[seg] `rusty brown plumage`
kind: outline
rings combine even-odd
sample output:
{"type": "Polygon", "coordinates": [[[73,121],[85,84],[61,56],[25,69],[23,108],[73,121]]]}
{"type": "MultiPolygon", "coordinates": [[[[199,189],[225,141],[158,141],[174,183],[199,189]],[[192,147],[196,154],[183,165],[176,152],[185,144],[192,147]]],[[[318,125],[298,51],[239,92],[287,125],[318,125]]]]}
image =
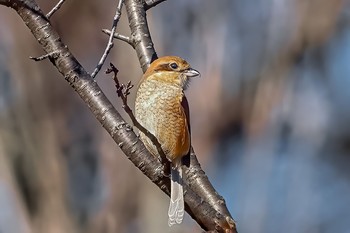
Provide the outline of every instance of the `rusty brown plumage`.
{"type": "MultiPolygon", "coordinates": [[[[177,223],[181,223],[184,215],[184,207],[182,183],[182,165],[181,158],[189,152],[191,144],[190,133],[189,110],[187,100],[183,91],[188,87],[189,79],[200,75],[198,71],[192,69],[188,63],[180,57],[170,56],[166,56],[155,60],[150,66],[140,81],[135,104],[135,116],[139,123],[157,138],[166,156],[172,164],[171,175],[171,198],[168,215],[169,215],[169,226],[177,223]]],[[[148,149],[153,155],[158,156],[157,148],[147,136],[140,132],[140,138],[148,149]]]]}

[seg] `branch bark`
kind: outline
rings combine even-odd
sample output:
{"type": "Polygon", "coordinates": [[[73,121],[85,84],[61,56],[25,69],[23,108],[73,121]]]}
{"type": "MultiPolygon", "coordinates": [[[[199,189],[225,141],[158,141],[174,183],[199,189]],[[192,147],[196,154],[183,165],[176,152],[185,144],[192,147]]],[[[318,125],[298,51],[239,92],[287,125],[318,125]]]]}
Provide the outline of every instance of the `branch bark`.
{"type": "Polygon", "coordinates": [[[167,0],[145,0],[144,6],[145,4],[145,10],[147,10],[153,7],[154,7],[159,4],[167,0]]]}
{"type": "Polygon", "coordinates": [[[157,55],[155,51],[149,30],[146,16],[146,12],[142,0],[125,0],[126,9],[130,28],[131,32],[131,37],[133,38],[135,45],[135,49],[143,72],[145,72],[152,61],[156,59],[157,55]]]}
{"type": "MultiPolygon", "coordinates": [[[[131,126],[127,124],[110,102],[96,83],[71,53],[53,28],[45,15],[41,10],[34,0],[0,0],[0,5],[8,6],[14,9],[22,19],[42,47],[46,54],[55,54],[55,56],[48,56],[48,58],[87,105],[96,118],[107,131],[125,154],[142,172],[164,192],[169,196],[169,177],[163,176],[163,165],[149,153],[133,131],[131,126]]],[[[186,210],[198,223],[204,230],[215,232],[237,232],[235,224],[226,206],[223,198],[217,194],[201,167],[193,151],[193,149],[189,159],[189,167],[185,168],[186,178],[184,186],[185,194],[186,210]]],[[[135,49],[143,71],[147,69],[151,61],[157,57],[148,29],[145,8],[142,0],[125,0],[125,3],[133,39],[135,39],[135,49]]]]}

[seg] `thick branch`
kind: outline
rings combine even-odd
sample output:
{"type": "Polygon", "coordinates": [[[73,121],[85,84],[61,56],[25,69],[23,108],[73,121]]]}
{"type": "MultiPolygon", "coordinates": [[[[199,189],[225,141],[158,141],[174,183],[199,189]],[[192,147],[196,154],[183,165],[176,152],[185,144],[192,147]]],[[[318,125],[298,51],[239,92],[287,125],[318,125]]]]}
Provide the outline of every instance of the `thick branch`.
{"type": "Polygon", "coordinates": [[[125,0],[126,9],[130,28],[131,32],[131,36],[135,43],[135,48],[141,67],[144,73],[146,71],[149,65],[153,60],[157,59],[157,55],[154,49],[153,44],[149,30],[146,16],[146,12],[142,0],[125,0]]]}
{"type": "MultiPolygon", "coordinates": [[[[70,52],[57,33],[51,26],[47,19],[34,0],[0,0],[0,4],[11,6],[18,13],[47,54],[55,53],[55,56],[48,57],[65,79],[89,107],[92,112],[101,124],[109,133],[122,150],[133,163],[150,179],[162,190],[169,195],[169,178],[164,176],[162,170],[162,164],[147,151],[142,143],[135,134],[130,126],[124,120],[103,93],[97,84],[79,63],[70,52]]],[[[200,183],[196,182],[190,186],[186,183],[184,184],[185,194],[186,210],[205,230],[221,232],[236,232],[235,225],[229,225],[232,219],[228,212],[218,210],[216,204],[209,204],[200,193],[196,193],[192,190],[200,190],[196,185],[211,186],[210,183],[200,183]]],[[[137,31],[132,33],[135,38],[141,37],[137,43],[136,48],[143,70],[145,70],[152,59],[156,57],[150,37],[144,36],[147,34],[139,35],[142,32],[148,32],[148,28],[135,24],[142,22],[148,24],[144,19],[137,19],[130,17],[130,27],[137,31]]],[[[186,173],[191,178],[193,163],[197,177],[192,178],[193,181],[197,181],[202,177],[206,178],[205,174],[196,163],[196,156],[191,156],[191,166],[186,173]],[[192,157],[194,157],[194,162],[192,161],[192,157]]],[[[141,1],[137,1],[125,0],[131,4],[131,6],[127,5],[128,11],[136,11],[145,18],[144,7],[140,7],[141,1]]]]}

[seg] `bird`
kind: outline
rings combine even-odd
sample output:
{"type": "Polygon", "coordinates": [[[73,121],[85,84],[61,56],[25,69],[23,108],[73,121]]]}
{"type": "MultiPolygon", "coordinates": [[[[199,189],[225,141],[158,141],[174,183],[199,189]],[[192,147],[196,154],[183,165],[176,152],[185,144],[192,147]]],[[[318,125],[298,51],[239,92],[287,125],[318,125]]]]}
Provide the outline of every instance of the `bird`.
{"type": "MultiPolygon", "coordinates": [[[[135,117],[139,124],[156,137],[161,146],[162,150],[171,164],[171,168],[170,177],[171,181],[170,192],[170,203],[168,211],[168,225],[180,224],[183,220],[185,208],[183,190],[182,157],[190,153],[191,144],[189,106],[184,91],[188,88],[190,80],[195,77],[199,77],[200,73],[196,70],[192,68],[188,62],[181,58],[176,56],[164,56],[153,61],[140,80],[136,95],[135,106],[135,117]]],[[[140,131],[140,139],[151,154],[155,156],[160,156],[157,147],[147,135],[140,131]]]]}

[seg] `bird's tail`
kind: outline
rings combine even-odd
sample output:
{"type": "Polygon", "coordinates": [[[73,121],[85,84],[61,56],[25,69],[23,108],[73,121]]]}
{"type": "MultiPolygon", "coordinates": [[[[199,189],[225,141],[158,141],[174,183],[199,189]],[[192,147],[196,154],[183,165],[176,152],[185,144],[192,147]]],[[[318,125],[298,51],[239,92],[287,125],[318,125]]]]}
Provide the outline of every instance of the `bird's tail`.
{"type": "Polygon", "coordinates": [[[173,166],[171,166],[171,192],[170,203],[168,213],[168,225],[171,226],[175,224],[179,224],[182,222],[184,214],[184,198],[183,194],[182,175],[182,168],[181,159],[173,166]]]}

